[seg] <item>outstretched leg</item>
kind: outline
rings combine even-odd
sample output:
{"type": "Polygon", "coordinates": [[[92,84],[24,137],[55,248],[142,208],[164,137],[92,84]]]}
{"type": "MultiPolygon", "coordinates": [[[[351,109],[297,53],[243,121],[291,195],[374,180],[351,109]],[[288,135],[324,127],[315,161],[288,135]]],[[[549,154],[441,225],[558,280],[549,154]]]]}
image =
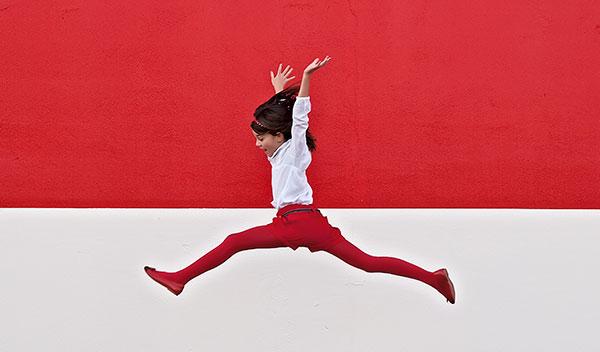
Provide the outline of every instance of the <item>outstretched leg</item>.
{"type": "Polygon", "coordinates": [[[324,250],[351,265],[367,272],[375,272],[388,273],[418,280],[431,286],[441,293],[452,303],[454,303],[454,289],[445,269],[442,269],[435,272],[429,272],[413,264],[397,258],[391,257],[372,256],[364,252],[350,242],[343,238],[333,245],[324,250]]]}
{"type": "Polygon", "coordinates": [[[227,236],[223,242],[190,265],[176,272],[165,272],[157,271],[152,268],[146,267],[145,270],[151,278],[166,287],[173,293],[177,295],[182,291],[185,284],[194,278],[209,270],[213,269],[223,263],[237,252],[251,249],[284,247],[286,246],[273,232],[277,230],[271,222],[271,224],[254,227],[244,231],[227,236]]]}

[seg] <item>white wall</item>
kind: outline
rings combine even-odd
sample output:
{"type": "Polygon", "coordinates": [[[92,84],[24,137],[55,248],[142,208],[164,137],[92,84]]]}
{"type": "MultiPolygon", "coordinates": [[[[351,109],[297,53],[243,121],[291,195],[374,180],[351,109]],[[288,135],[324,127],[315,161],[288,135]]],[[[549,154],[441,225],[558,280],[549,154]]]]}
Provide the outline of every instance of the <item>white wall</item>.
{"type": "Polygon", "coordinates": [[[171,272],[191,263],[233,233],[272,221],[275,209],[0,209],[0,275],[2,291],[0,301],[0,351],[345,351],[593,351],[598,346],[595,336],[600,315],[600,238],[600,210],[333,209],[322,209],[332,225],[339,227],[346,238],[370,254],[400,257],[430,270],[447,267],[457,289],[457,304],[450,305],[433,289],[417,281],[387,274],[363,272],[324,252],[311,253],[305,248],[260,249],[238,253],[225,263],[190,282],[180,296],[173,295],[147,277],[142,268],[145,264],[171,272]]]}

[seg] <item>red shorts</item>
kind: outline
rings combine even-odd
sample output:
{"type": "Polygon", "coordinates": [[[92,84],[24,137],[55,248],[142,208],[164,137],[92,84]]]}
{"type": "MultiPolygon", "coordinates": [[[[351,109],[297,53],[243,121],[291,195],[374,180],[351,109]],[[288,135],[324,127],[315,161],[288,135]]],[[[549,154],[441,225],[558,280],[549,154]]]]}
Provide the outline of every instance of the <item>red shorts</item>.
{"type": "Polygon", "coordinates": [[[306,247],[312,252],[314,252],[327,249],[339,242],[345,240],[339,228],[331,226],[328,222],[327,216],[323,216],[318,209],[313,205],[292,204],[283,207],[277,211],[277,215],[273,219],[272,226],[275,234],[281,241],[294,250],[301,246],[306,247]],[[312,209],[313,211],[289,211],[297,209],[312,209]]]}

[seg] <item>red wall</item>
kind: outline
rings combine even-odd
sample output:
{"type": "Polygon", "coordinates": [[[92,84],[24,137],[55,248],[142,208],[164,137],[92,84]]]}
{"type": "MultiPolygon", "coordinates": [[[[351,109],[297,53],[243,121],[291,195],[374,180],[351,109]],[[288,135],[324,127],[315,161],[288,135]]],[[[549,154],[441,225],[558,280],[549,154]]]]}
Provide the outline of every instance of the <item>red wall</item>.
{"type": "Polygon", "coordinates": [[[282,61],[299,74],[312,59],[329,55],[334,59],[312,81],[310,125],[318,143],[307,175],[314,191],[315,204],[325,208],[368,207],[600,208],[600,2],[596,1],[254,1],[135,1],[0,1],[0,207],[271,207],[270,165],[263,152],[256,148],[249,126],[254,108],[271,95],[269,71],[282,61]]]}

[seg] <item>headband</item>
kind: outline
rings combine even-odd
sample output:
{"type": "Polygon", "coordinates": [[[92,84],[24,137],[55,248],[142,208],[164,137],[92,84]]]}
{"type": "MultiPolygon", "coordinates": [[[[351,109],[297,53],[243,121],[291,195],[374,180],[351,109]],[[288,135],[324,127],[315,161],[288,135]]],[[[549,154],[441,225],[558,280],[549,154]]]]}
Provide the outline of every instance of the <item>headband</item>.
{"type": "Polygon", "coordinates": [[[270,129],[268,128],[259,122],[258,119],[255,119],[255,122],[260,126],[266,129],[270,129]]]}

